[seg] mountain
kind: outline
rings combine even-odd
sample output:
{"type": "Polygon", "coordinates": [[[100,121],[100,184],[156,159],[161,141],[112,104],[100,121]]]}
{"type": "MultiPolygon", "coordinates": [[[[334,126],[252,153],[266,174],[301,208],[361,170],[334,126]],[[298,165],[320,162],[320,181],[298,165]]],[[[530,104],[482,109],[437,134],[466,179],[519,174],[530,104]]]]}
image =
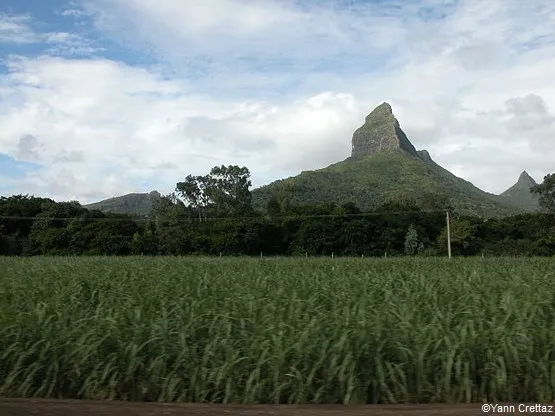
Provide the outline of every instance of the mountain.
{"type": "Polygon", "coordinates": [[[364,124],[355,131],[352,138],[352,148],[351,157],[325,168],[313,171],[304,171],[300,175],[271,183],[253,191],[253,205],[258,209],[264,209],[272,196],[288,200],[292,205],[299,204],[333,202],[339,204],[351,202],[364,209],[373,209],[387,202],[414,200],[422,209],[441,209],[448,203],[461,213],[486,217],[497,217],[515,214],[523,211],[521,207],[513,205],[503,197],[484,192],[469,182],[457,177],[434,162],[426,150],[417,151],[403,131],[389,104],[383,103],[371,112],[365,119],[364,124]]]}
{"type": "Polygon", "coordinates": [[[108,199],[87,205],[82,205],[86,208],[90,210],[96,209],[105,212],[128,214],[134,216],[148,216],[152,210],[154,201],[161,198],[160,192],[155,191],[148,193],[133,193],[108,199]]]}
{"type": "MultiPolygon", "coordinates": [[[[501,217],[533,210],[537,205],[526,190],[537,183],[524,171],[516,184],[500,195],[484,192],[469,182],[456,176],[433,161],[427,150],[417,150],[403,131],[389,104],[384,102],[373,110],[365,119],[364,124],[353,132],[351,156],[345,160],[315,171],[304,171],[300,175],[277,181],[252,191],[253,207],[265,212],[268,201],[274,196],[291,204],[314,204],[330,202],[341,204],[352,202],[362,209],[374,209],[385,203],[412,200],[423,209],[442,209],[448,204],[461,213],[486,217],[501,217]]],[[[154,191],[148,194],[129,194],[84,206],[90,209],[144,216],[151,212],[153,199],[160,198],[159,192],[154,191]]]]}
{"type": "Polygon", "coordinates": [[[520,175],[516,183],[504,192],[499,195],[510,203],[527,211],[538,211],[539,209],[538,197],[530,192],[530,188],[537,185],[537,182],[524,170],[520,175]]]}

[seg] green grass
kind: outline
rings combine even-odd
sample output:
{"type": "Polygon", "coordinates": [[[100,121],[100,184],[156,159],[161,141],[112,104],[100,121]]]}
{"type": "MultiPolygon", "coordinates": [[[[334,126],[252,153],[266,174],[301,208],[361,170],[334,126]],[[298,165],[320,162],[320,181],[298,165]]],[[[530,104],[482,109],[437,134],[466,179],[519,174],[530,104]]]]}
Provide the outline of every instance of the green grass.
{"type": "Polygon", "coordinates": [[[252,403],[372,403],[503,401],[547,402],[555,400],[555,259],[303,259],[98,257],[94,258],[0,258],[0,396],[199,402],[252,403]]]}

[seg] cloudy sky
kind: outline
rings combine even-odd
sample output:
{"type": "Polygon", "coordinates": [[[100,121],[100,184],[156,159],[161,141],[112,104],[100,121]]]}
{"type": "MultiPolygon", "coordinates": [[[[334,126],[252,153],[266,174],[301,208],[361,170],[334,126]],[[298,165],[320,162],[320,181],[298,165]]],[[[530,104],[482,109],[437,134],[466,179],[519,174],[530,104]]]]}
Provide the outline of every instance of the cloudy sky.
{"type": "Polygon", "coordinates": [[[341,161],[350,154],[352,132],[362,124],[365,115],[382,102],[387,100],[416,149],[426,149],[439,164],[485,190],[498,193],[512,185],[524,168],[538,181],[555,169],[555,2],[551,0],[169,0],[2,0],[0,7],[0,195],[27,193],[63,200],[76,199],[84,203],[130,192],[151,191],[169,192],[188,174],[205,174],[215,165],[240,164],[250,168],[255,186],[341,161]]]}

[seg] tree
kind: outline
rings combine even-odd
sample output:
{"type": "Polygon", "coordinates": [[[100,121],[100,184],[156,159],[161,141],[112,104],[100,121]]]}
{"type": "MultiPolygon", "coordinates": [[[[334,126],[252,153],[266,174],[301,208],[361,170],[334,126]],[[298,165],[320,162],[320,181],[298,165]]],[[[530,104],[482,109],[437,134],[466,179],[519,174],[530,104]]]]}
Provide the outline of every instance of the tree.
{"type": "MultiPolygon", "coordinates": [[[[481,242],[477,235],[479,219],[464,218],[459,220],[454,220],[450,222],[450,238],[452,251],[454,255],[475,255],[479,253],[481,248],[481,242]]],[[[445,227],[437,238],[438,246],[444,253],[447,249],[447,231],[445,227]]]]}
{"type": "Polygon", "coordinates": [[[207,208],[209,200],[206,190],[209,185],[208,176],[196,176],[188,175],[185,179],[185,181],[177,183],[176,190],[185,201],[186,205],[191,207],[198,212],[199,221],[202,220],[203,211],[207,208]]]}
{"type": "Polygon", "coordinates": [[[97,210],[93,210],[83,214],[71,221],[65,230],[68,234],[70,239],[67,251],[69,254],[114,255],[126,255],[131,253],[133,237],[139,230],[139,226],[131,216],[124,214],[104,213],[97,210]]]}
{"type": "Polygon", "coordinates": [[[32,246],[32,254],[67,254],[71,244],[71,229],[67,228],[74,218],[85,214],[89,211],[84,208],[76,201],[69,202],[49,203],[43,204],[42,211],[35,216],[29,235],[29,241],[32,246]]]}
{"type": "Polygon", "coordinates": [[[248,214],[251,210],[252,195],[249,189],[251,185],[250,176],[250,171],[245,167],[240,167],[235,165],[223,166],[213,168],[208,176],[208,186],[206,191],[210,200],[214,203],[215,207],[220,215],[228,215],[235,216],[248,214]]]}
{"type": "Polygon", "coordinates": [[[25,238],[29,235],[33,222],[30,218],[34,217],[42,211],[48,206],[54,204],[53,200],[45,198],[40,198],[27,195],[16,195],[9,197],[0,197],[0,216],[6,218],[0,218],[0,226],[4,226],[4,232],[9,235],[20,231],[25,238]]]}
{"type": "Polygon", "coordinates": [[[184,200],[186,205],[192,207],[198,214],[200,220],[212,211],[216,216],[238,216],[247,214],[252,212],[251,201],[251,193],[249,189],[251,185],[250,176],[250,171],[245,167],[240,167],[235,165],[225,166],[215,166],[208,175],[200,176],[196,176],[188,175],[183,182],[177,183],[176,190],[184,200]]]}
{"type": "Polygon", "coordinates": [[[424,248],[423,243],[419,241],[419,237],[417,231],[412,224],[411,224],[406,235],[405,240],[405,255],[412,256],[421,252],[424,248]]]}
{"type": "Polygon", "coordinates": [[[408,198],[397,197],[393,196],[394,197],[388,197],[384,203],[378,206],[375,210],[375,212],[381,213],[402,212],[400,213],[411,212],[416,212],[421,210],[418,204],[414,199],[408,198]]]}
{"type": "MultiPolygon", "coordinates": [[[[150,220],[146,225],[139,238],[134,239],[133,250],[146,254],[173,254],[175,255],[184,254],[188,249],[186,238],[187,231],[192,225],[190,220],[198,216],[201,220],[202,211],[197,210],[192,205],[190,199],[188,207],[173,193],[161,197],[153,206],[150,220]]],[[[189,182],[186,188],[193,189],[189,182]]],[[[189,179],[194,178],[190,176],[189,179]]]]}
{"type": "Polygon", "coordinates": [[[139,229],[137,223],[133,220],[131,216],[124,214],[106,213],[105,218],[95,221],[91,225],[93,234],[88,252],[90,254],[123,255],[127,255],[131,253],[133,236],[139,229]]]}
{"type": "Polygon", "coordinates": [[[544,181],[540,184],[534,186],[530,188],[530,191],[535,194],[539,195],[539,202],[540,206],[545,210],[550,213],[555,213],[555,173],[553,174],[548,174],[544,177],[544,181]]]}
{"type": "Polygon", "coordinates": [[[168,215],[168,213],[175,211],[179,211],[179,208],[184,208],[183,202],[179,200],[175,193],[171,193],[167,195],[161,195],[158,199],[153,202],[151,213],[151,217],[155,218],[161,216],[168,215]]]}
{"type": "Polygon", "coordinates": [[[279,216],[281,213],[281,206],[278,199],[276,195],[273,195],[269,200],[267,204],[267,210],[268,214],[272,217],[279,216]]]}

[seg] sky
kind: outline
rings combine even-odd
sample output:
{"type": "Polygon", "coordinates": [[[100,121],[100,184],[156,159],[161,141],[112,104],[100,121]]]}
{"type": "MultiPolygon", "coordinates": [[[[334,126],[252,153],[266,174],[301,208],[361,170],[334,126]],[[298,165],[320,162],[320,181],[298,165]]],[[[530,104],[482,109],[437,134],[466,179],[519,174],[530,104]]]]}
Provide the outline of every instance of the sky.
{"type": "Polygon", "coordinates": [[[555,169],[555,2],[547,0],[215,0],[2,0],[0,7],[0,195],[29,194],[62,201],[77,200],[84,204],[131,192],[170,191],[189,174],[206,175],[213,166],[235,164],[249,167],[254,187],[341,161],[350,155],[352,134],[372,109],[386,100],[416,149],[426,149],[437,163],[488,192],[500,193],[512,185],[524,169],[539,182],[555,169]]]}

